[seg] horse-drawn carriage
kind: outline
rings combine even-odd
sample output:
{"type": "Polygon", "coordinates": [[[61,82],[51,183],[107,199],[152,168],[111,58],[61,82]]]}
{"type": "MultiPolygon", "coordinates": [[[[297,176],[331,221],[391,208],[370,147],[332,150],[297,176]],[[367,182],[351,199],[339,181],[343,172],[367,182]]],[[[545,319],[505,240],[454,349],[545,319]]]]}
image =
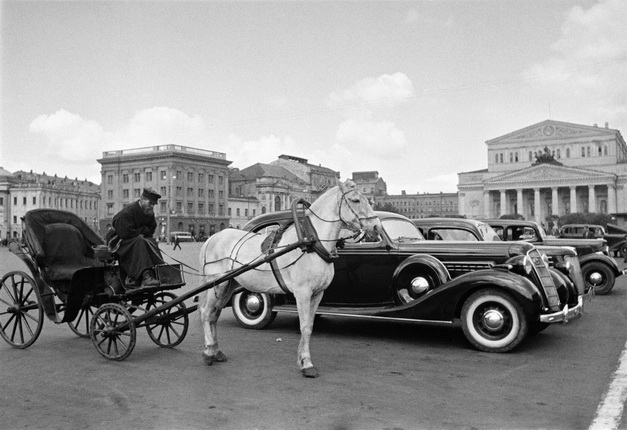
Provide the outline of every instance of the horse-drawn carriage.
{"type": "Polygon", "coordinates": [[[48,209],[38,209],[27,212],[23,220],[23,240],[11,242],[8,248],[25,263],[31,273],[13,270],[2,277],[0,289],[0,335],[11,345],[17,348],[27,348],[36,341],[43,327],[44,314],[56,324],[67,323],[72,331],[82,337],[91,338],[99,353],[109,359],[122,360],[132,352],[136,341],[136,328],[144,326],[153,342],[162,347],[174,347],[184,339],[188,329],[188,311],[184,303],[178,303],[138,323],[129,324],[122,330],[110,330],[124,321],[132,321],[131,315],[145,314],[174,300],[177,296],[168,291],[185,285],[180,265],[157,265],[154,270],[160,286],[127,290],[124,284],[126,278],[114,254],[109,251],[102,238],[75,214],[64,211],[48,209]]]}

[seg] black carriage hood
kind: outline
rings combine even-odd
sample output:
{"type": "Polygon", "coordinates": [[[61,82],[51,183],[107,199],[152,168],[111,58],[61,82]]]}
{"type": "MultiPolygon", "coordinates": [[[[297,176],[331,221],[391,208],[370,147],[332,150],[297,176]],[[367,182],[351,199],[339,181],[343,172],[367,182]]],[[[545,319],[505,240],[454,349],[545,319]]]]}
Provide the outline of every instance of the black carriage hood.
{"type": "Polygon", "coordinates": [[[27,212],[24,217],[24,232],[30,246],[34,247],[36,254],[44,256],[42,245],[44,237],[45,226],[54,223],[63,223],[72,225],[78,228],[89,248],[99,245],[104,245],[104,240],[78,216],[70,212],[51,209],[36,209],[27,212]]]}

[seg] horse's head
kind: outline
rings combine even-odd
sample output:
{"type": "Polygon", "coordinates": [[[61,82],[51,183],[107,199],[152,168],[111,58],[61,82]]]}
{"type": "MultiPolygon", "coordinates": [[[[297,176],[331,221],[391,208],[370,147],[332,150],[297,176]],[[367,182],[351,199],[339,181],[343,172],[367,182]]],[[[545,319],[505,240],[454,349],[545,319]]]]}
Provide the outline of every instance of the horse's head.
{"type": "Polygon", "coordinates": [[[356,231],[363,231],[368,239],[377,239],[382,228],[381,224],[367,198],[358,191],[353,181],[348,180],[344,183],[338,182],[340,194],[339,212],[340,220],[350,229],[356,231]]]}

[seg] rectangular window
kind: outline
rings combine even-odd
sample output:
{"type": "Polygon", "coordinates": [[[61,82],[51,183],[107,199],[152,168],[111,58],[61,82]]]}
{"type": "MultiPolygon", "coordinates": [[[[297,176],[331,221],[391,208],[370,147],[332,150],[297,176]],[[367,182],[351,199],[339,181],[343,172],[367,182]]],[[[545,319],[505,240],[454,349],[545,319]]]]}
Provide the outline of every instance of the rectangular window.
{"type": "Polygon", "coordinates": [[[166,211],[166,202],[164,201],[160,201],[160,209],[159,207],[160,213],[165,213],[166,211]]]}
{"type": "Polygon", "coordinates": [[[223,199],[224,197],[224,191],[220,190],[219,191],[219,199],[223,199]]]}
{"type": "Polygon", "coordinates": [[[133,191],[133,197],[135,198],[139,198],[141,195],[141,189],[137,188],[136,187],[133,191]]]}
{"type": "Polygon", "coordinates": [[[202,197],[200,198],[204,197],[204,189],[200,188],[198,190],[198,197],[202,197]]]}
{"type": "Polygon", "coordinates": [[[107,215],[113,215],[113,203],[107,203],[106,208],[107,206],[107,215]]]}
{"type": "Polygon", "coordinates": [[[113,175],[108,175],[107,178],[107,182],[108,184],[112,184],[113,182],[113,175]]]}
{"type": "Polygon", "coordinates": [[[147,182],[151,182],[152,180],[152,172],[146,172],[146,180],[147,182]]]}
{"type": "Polygon", "coordinates": [[[175,179],[178,178],[178,179],[182,179],[183,175],[182,177],[182,172],[181,170],[177,170],[176,173],[175,179]]]}
{"type": "Polygon", "coordinates": [[[0,197],[0,206],[4,206],[4,202],[3,197],[0,197]]]}
{"type": "Polygon", "coordinates": [[[223,205],[219,205],[218,214],[220,216],[224,216],[224,209],[223,205]]]}
{"type": "Polygon", "coordinates": [[[204,174],[202,173],[198,173],[198,182],[201,183],[203,182],[204,178],[204,174]]]}
{"type": "Polygon", "coordinates": [[[113,190],[108,190],[107,193],[107,198],[110,200],[114,199],[113,198],[113,190]]]}
{"type": "Polygon", "coordinates": [[[134,173],[134,182],[140,182],[141,180],[141,174],[139,173],[134,173]]]}
{"type": "Polygon", "coordinates": [[[129,190],[128,189],[124,189],[123,192],[123,197],[124,199],[128,199],[130,196],[129,190]]]}
{"type": "Polygon", "coordinates": [[[161,196],[166,196],[166,188],[167,187],[163,186],[161,187],[160,188],[160,192],[161,196]]]}
{"type": "Polygon", "coordinates": [[[36,205],[36,197],[33,197],[32,200],[32,204],[35,205],[36,205]]]}
{"type": "Polygon", "coordinates": [[[182,202],[176,202],[176,211],[179,213],[183,212],[182,211],[182,202]]]}
{"type": "Polygon", "coordinates": [[[214,205],[210,203],[208,206],[209,215],[215,215],[214,210],[214,205]]]}
{"type": "Polygon", "coordinates": [[[232,209],[230,208],[228,208],[228,216],[231,217],[232,215],[232,209]]]}
{"type": "Polygon", "coordinates": [[[218,179],[218,183],[219,185],[223,185],[224,183],[224,178],[223,176],[219,176],[218,179]]]}
{"type": "Polygon", "coordinates": [[[214,191],[213,189],[209,189],[208,192],[208,197],[211,199],[215,198],[214,197],[214,191]]]}
{"type": "Polygon", "coordinates": [[[26,206],[27,204],[27,198],[25,197],[23,197],[23,205],[26,206]]]}
{"type": "Polygon", "coordinates": [[[194,178],[194,173],[192,172],[187,172],[187,181],[189,182],[193,182],[194,178]]]}
{"type": "Polygon", "coordinates": [[[193,191],[194,189],[190,187],[188,187],[187,190],[187,197],[193,197],[193,191]]]}
{"type": "Polygon", "coordinates": [[[192,202],[189,202],[187,206],[187,208],[188,214],[192,214],[193,213],[193,209],[194,205],[192,202]]]}
{"type": "Polygon", "coordinates": [[[256,209],[253,209],[252,212],[252,216],[255,217],[256,215],[256,209]]]}
{"type": "Polygon", "coordinates": [[[181,197],[182,195],[182,187],[176,187],[176,195],[177,197],[181,197]]]}
{"type": "Polygon", "coordinates": [[[165,180],[166,179],[166,175],[167,175],[166,171],[160,171],[160,178],[161,180],[165,180]]]}
{"type": "Polygon", "coordinates": [[[209,174],[208,177],[208,179],[209,183],[213,183],[214,181],[214,176],[213,174],[209,174]]]}
{"type": "Polygon", "coordinates": [[[129,181],[129,174],[125,173],[124,175],[123,173],[123,183],[128,183],[129,181]]]}
{"type": "Polygon", "coordinates": [[[236,216],[239,217],[240,217],[240,208],[236,208],[236,216]]]}
{"type": "Polygon", "coordinates": [[[204,215],[204,203],[198,203],[198,213],[204,215]]]}
{"type": "Polygon", "coordinates": [[[248,209],[245,209],[244,212],[244,216],[247,217],[248,217],[248,209]]]}

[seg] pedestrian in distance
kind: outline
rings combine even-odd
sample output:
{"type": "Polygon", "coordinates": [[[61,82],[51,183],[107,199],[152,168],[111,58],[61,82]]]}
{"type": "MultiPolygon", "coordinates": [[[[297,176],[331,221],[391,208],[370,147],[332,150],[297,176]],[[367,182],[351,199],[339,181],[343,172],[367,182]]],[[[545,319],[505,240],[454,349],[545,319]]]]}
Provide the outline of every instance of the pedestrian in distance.
{"type": "Polygon", "coordinates": [[[176,250],[177,246],[179,248],[177,249],[182,249],[180,245],[180,242],[177,234],[176,236],[175,234],[174,239],[174,243],[173,250],[176,250]]]}

